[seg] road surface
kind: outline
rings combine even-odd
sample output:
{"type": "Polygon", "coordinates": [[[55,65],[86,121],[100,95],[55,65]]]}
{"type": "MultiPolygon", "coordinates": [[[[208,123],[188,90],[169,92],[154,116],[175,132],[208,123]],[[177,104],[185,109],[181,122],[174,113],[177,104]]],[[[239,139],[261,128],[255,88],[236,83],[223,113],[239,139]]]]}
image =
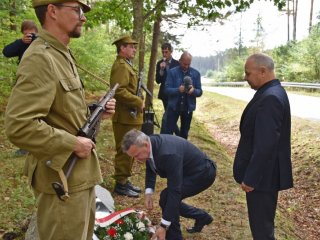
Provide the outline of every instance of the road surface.
{"type": "MultiPolygon", "coordinates": [[[[291,110],[291,114],[298,117],[315,120],[320,120],[320,97],[316,97],[294,94],[288,93],[290,104],[291,110]]],[[[248,102],[251,100],[255,92],[255,91],[249,88],[229,87],[216,87],[202,86],[203,90],[217,93],[248,102]]]]}

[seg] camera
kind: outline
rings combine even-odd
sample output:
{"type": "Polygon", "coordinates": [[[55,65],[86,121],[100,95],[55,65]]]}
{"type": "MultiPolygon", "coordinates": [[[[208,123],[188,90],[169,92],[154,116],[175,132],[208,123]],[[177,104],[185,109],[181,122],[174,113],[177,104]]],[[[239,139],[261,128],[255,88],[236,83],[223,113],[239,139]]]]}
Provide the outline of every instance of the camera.
{"type": "Polygon", "coordinates": [[[31,33],[31,42],[35,40],[37,37],[37,36],[35,33],[31,33]]]}
{"type": "Polygon", "coordinates": [[[190,76],[185,76],[183,80],[184,82],[184,84],[185,92],[189,92],[189,91],[192,87],[192,80],[190,76]]]}

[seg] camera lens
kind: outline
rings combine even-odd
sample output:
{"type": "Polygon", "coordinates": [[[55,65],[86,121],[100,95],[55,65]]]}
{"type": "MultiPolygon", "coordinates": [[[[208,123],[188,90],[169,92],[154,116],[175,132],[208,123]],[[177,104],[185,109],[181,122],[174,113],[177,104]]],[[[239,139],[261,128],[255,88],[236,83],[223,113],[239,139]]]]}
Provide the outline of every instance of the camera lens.
{"type": "Polygon", "coordinates": [[[31,33],[31,41],[34,41],[37,37],[35,33],[31,33]]]}

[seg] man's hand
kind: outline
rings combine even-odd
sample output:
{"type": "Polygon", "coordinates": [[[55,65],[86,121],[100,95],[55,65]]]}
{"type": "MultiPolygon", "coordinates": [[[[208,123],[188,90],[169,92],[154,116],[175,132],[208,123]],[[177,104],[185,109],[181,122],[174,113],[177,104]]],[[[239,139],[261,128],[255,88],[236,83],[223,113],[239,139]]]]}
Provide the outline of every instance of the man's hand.
{"type": "Polygon", "coordinates": [[[32,41],[32,34],[31,33],[27,33],[23,35],[22,40],[25,44],[30,44],[32,41]]]}
{"type": "Polygon", "coordinates": [[[166,234],[166,229],[160,226],[160,227],[157,228],[155,234],[154,233],[151,239],[158,240],[165,240],[166,234]]]}
{"type": "Polygon", "coordinates": [[[185,92],[185,88],[183,84],[179,86],[179,91],[180,93],[184,93],[185,92]]]}
{"type": "Polygon", "coordinates": [[[113,98],[111,99],[106,103],[105,108],[106,109],[102,115],[102,119],[110,118],[115,112],[116,100],[113,98]]]}
{"type": "Polygon", "coordinates": [[[166,68],[166,64],[167,66],[165,59],[164,61],[160,63],[160,67],[162,70],[166,68]]]}
{"type": "Polygon", "coordinates": [[[194,92],[194,88],[191,84],[191,86],[188,92],[186,93],[189,95],[190,95],[194,92]]]}
{"type": "Polygon", "coordinates": [[[152,210],[153,208],[153,199],[152,194],[145,194],[145,206],[147,210],[152,210]]]}
{"type": "Polygon", "coordinates": [[[245,185],[243,181],[241,185],[242,190],[246,192],[250,192],[254,190],[255,189],[251,187],[246,185],[246,183],[245,185]]]}
{"type": "Polygon", "coordinates": [[[79,136],[77,136],[77,142],[74,148],[74,153],[80,158],[85,158],[89,156],[90,156],[92,149],[95,149],[96,147],[95,143],[91,140],[91,139],[79,136]]]}

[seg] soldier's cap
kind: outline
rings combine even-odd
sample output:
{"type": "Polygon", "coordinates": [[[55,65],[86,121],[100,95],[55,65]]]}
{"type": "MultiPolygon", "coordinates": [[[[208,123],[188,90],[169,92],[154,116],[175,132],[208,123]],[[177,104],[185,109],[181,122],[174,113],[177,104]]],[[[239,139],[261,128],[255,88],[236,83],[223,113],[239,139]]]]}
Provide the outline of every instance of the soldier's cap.
{"type": "Polygon", "coordinates": [[[78,2],[81,6],[84,13],[89,12],[91,9],[91,7],[83,2],[86,2],[83,0],[32,0],[32,3],[34,8],[40,6],[51,4],[59,4],[69,2],[78,2]]]}
{"type": "Polygon", "coordinates": [[[138,44],[138,42],[130,37],[129,35],[124,35],[126,36],[123,36],[119,38],[112,43],[112,45],[121,46],[123,44],[138,44]]]}

